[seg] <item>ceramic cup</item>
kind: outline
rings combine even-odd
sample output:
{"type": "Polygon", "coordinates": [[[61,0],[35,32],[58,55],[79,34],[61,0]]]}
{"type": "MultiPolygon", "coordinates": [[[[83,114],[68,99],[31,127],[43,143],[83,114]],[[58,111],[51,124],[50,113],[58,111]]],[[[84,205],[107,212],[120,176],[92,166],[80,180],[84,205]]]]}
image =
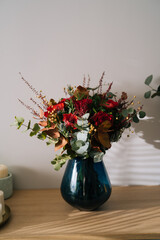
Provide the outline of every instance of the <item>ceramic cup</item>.
{"type": "Polygon", "coordinates": [[[1,189],[4,193],[4,199],[6,199],[12,196],[13,192],[13,178],[12,173],[9,172],[7,177],[3,178],[0,178],[0,191],[1,189]]]}

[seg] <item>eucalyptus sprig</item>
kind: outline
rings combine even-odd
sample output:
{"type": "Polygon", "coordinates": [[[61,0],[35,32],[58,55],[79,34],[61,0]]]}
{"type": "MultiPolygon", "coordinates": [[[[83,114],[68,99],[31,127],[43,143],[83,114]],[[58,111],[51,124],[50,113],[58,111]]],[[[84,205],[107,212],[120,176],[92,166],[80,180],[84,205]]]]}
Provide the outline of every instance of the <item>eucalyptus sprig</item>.
{"type": "Polygon", "coordinates": [[[152,89],[144,93],[144,96],[146,99],[151,97],[152,98],[157,97],[155,96],[160,96],[160,84],[157,89],[155,89],[150,85],[153,79],[153,75],[151,75],[147,77],[144,83],[148,86],[150,87],[148,88],[152,89]]]}
{"type": "Polygon", "coordinates": [[[41,131],[41,129],[38,123],[35,123],[32,128],[31,125],[31,120],[29,120],[28,125],[24,124],[24,118],[20,117],[16,117],[15,115],[15,120],[13,124],[10,125],[12,126],[16,126],[18,130],[19,129],[23,126],[26,127],[25,131],[23,132],[29,131],[27,130],[31,130],[30,134],[30,138],[31,137],[36,135],[38,139],[43,140],[48,139],[48,142],[45,143],[48,145],[57,143],[57,139],[55,139],[49,136],[43,131],[41,131]]]}

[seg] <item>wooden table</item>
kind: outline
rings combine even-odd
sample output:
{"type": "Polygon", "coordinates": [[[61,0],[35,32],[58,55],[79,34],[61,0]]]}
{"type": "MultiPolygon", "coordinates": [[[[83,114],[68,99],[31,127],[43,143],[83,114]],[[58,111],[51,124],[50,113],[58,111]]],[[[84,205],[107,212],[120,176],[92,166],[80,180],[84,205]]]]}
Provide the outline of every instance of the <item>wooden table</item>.
{"type": "Polygon", "coordinates": [[[112,194],[110,198],[99,210],[90,212],[77,210],[73,208],[62,199],[59,189],[39,190],[17,190],[11,198],[5,201],[6,203],[11,209],[12,214],[10,219],[0,230],[0,239],[7,240],[23,240],[30,239],[39,240],[43,239],[48,240],[54,239],[61,240],[82,240],[135,239],[160,239],[160,186],[132,186],[128,187],[113,187],[112,194]]]}

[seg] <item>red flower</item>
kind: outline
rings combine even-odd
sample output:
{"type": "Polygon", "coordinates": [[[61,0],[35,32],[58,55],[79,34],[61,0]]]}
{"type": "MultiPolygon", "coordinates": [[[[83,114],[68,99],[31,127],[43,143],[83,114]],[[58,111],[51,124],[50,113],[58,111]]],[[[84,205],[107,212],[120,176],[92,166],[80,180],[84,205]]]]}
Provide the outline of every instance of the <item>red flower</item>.
{"type": "Polygon", "coordinates": [[[47,117],[48,117],[48,114],[51,114],[56,111],[60,111],[64,109],[64,103],[57,103],[59,104],[52,105],[48,107],[46,112],[44,112],[44,116],[47,117]]]}
{"type": "Polygon", "coordinates": [[[90,106],[92,103],[92,99],[81,99],[83,100],[74,101],[75,113],[79,116],[81,117],[82,116],[89,110],[90,106]]]}
{"type": "Polygon", "coordinates": [[[73,96],[72,96],[68,98],[64,98],[59,101],[59,105],[61,103],[65,103],[67,101],[71,101],[69,100],[73,98],[73,96]]]}
{"type": "Polygon", "coordinates": [[[94,114],[92,118],[91,117],[90,121],[93,125],[98,126],[103,122],[107,120],[111,122],[112,124],[113,119],[113,115],[108,114],[102,111],[98,111],[100,112],[94,114]]]}
{"type": "Polygon", "coordinates": [[[116,102],[112,100],[108,100],[105,104],[102,105],[105,106],[107,108],[114,108],[118,106],[118,102],[116,102]]]}
{"type": "Polygon", "coordinates": [[[76,129],[75,125],[77,122],[77,116],[71,113],[67,114],[63,114],[63,120],[67,128],[68,127],[73,127],[71,128],[76,129]]]}

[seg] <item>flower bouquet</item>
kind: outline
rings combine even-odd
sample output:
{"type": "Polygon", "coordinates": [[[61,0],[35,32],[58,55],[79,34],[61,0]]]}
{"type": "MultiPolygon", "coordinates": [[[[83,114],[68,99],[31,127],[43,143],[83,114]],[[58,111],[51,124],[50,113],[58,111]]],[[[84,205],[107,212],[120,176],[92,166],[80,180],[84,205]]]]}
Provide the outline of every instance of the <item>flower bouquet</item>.
{"type": "Polygon", "coordinates": [[[86,79],[84,78],[82,86],[75,87],[69,86],[64,89],[66,97],[61,99],[57,102],[53,99],[47,100],[45,96],[43,96],[42,91],[38,92],[21,75],[22,80],[26,83],[36,96],[38,100],[30,99],[35,106],[39,108],[38,112],[33,108],[25,104],[23,101],[19,100],[25,107],[31,111],[36,121],[32,128],[30,120],[27,125],[24,122],[24,118],[20,117],[15,117],[14,125],[19,129],[21,126],[25,126],[26,130],[30,130],[30,136],[37,136],[38,139],[43,140],[47,140],[46,144],[48,145],[55,144],[55,151],[61,149],[60,155],[56,155],[52,162],[55,170],[59,170],[67,160],[77,157],[84,157],[82,159],[93,158],[94,162],[98,162],[102,160],[103,156],[107,150],[111,148],[111,142],[117,142],[120,138],[125,129],[131,127],[132,122],[138,123],[140,118],[144,118],[145,114],[140,105],[136,108],[134,106],[134,96],[129,102],[127,94],[123,91],[119,97],[111,91],[112,83],[108,84],[107,88],[104,92],[102,91],[104,74],[103,72],[97,87],[93,88],[90,87],[90,78],[86,79]]]}
{"type": "Polygon", "coordinates": [[[61,184],[61,193],[64,200],[73,206],[81,210],[94,210],[108,200],[111,194],[112,187],[106,170],[102,160],[106,150],[110,149],[112,142],[117,142],[120,138],[125,129],[131,127],[132,122],[138,123],[140,118],[145,117],[145,112],[142,111],[142,107],[138,101],[138,108],[134,104],[135,96],[129,101],[127,93],[123,92],[119,96],[111,91],[112,83],[106,85],[103,84],[104,72],[100,79],[97,87],[90,88],[90,77],[87,79],[84,77],[82,86],[74,87],[70,86],[64,88],[65,98],[61,98],[57,103],[54,99],[47,100],[40,90],[39,93],[30,83],[21,76],[22,79],[33,92],[36,96],[38,100],[30,98],[34,106],[38,107],[38,111],[26,104],[22,100],[18,99],[27,109],[31,111],[36,122],[32,125],[30,120],[26,125],[23,117],[15,117],[14,125],[19,129],[22,125],[26,127],[26,131],[30,131],[30,136],[37,136],[38,139],[45,141],[47,145],[55,144],[55,151],[61,149],[58,155],[56,155],[52,162],[55,170],[59,170],[67,161],[68,163],[61,184]],[[107,89],[103,90],[104,86],[107,89]]]}

